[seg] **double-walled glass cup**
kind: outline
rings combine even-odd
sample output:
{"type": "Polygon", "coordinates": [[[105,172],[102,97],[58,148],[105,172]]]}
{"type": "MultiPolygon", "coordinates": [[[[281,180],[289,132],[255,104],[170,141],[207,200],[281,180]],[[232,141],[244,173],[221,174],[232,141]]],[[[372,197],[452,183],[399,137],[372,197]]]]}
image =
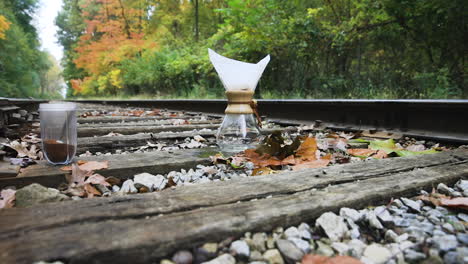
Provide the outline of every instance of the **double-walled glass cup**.
{"type": "Polygon", "coordinates": [[[44,156],[49,163],[56,165],[68,164],[72,161],[75,155],[77,146],[77,129],[76,108],[76,104],[72,103],[50,103],[46,104],[40,104],[39,113],[40,111],[40,121],[42,144],[42,148],[44,156]]]}

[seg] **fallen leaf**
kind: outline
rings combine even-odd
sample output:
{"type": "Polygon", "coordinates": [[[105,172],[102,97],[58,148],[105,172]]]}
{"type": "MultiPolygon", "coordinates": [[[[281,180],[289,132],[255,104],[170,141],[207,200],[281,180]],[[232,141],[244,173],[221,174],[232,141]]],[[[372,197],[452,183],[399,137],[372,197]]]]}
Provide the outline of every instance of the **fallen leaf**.
{"type": "Polygon", "coordinates": [[[228,162],[227,158],[226,158],[220,153],[218,153],[214,155],[209,157],[213,164],[227,164],[228,162]]]}
{"type": "Polygon", "coordinates": [[[252,175],[253,176],[263,175],[267,175],[276,173],[278,172],[274,170],[269,167],[261,167],[263,168],[258,168],[253,170],[252,175]]]}
{"type": "Polygon", "coordinates": [[[115,177],[111,176],[109,177],[108,177],[105,179],[107,183],[109,183],[111,185],[120,185],[121,181],[121,180],[115,177]]]}
{"type": "Polygon", "coordinates": [[[0,209],[5,208],[11,208],[14,206],[15,196],[16,191],[11,189],[5,189],[0,192],[1,199],[0,202],[0,209]]]}
{"type": "Polygon", "coordinates": [[[428,149],[430,150],[418,151],[400,150],[395,150],[395,152],[398,156],[402,157],[418,155],[427,154],[433,154],[438,153],[438,151],[434,149],[428,149]]]}
{"type": "Polygon", "coordinates": [[[32,144],[29,150],[28,147],[28,143],[26,142],[21,142],[20,144],[17,140],[10,142],[9,144],[3,143],[2,145],[6,146],[16,151],[17,153],[17,157],[19,158],[28,157],[33,159],[37,159],[37,155],[36,154],[38,150],[37,149],[36,145],[32,144]]]}
{"type": "Polygon", "coordinates": [[[397,155],[401,157],[417,155],[428,154],[438,153],[438,151],[434,149],[432,149],[421,151],[412,151],[403,149],[399,144],[395,144],[394,140],[392,139],[382,141],[378,140],[370,141],[369,146],[370,149],[377,150],[382,150],[386,152],[386,154],[396,153],[397,155]]]}
{"type": "Polygon", "coordinates": [[[93,174],[86,179],[85,183],[98,184],[100,184],[106,186],[110,186],[112,185],[107,182],[106,178],[99,174],[93,174]]]}
{"type": "Polygon", "coordinates": [[[340,256],[330,257],[318,255],[314,255],[308,254],[309,255],[305,255],[302,259],[302,264],[363,264],[361,261],[355,258],[348,256],[340,256]]]}
{"type": "Polygon", "coordinates": [[[294,156],[295,155],[291,155],[287,157],[281,161],[281,164],[284,165],[292,165],[296,164],[296,160],[294,156]]]}
{"type": "Polygon", "coordinates": [[[468,210],[468,197],[457,197],[455,198],[450,199],[448,198],[440,198],[440,203],[442,206],[449,207],[454,207],[456,208],[468,210]]]}
{"type": "Polygon", "coordinates": [[[83,185],[85,181],[85,177],[86,177],[88,172],[81,169],[80,168],[77,164],[76,165],[75,163],[71,165],[72,171],[72,173],[66,175],[66,178],[69,184],[69,186],[73,187],[76,186],[81,186],[83,185]]]}
{"type": "Polygon", "coordinates": [[[96,188],[91,185],[91,184],[88,183],[84,185],[84,189],[86,193],[88,198],[91,198],[95,196],[101,196],[101,194],[96,188]]]}
{"type": "Polygon", "coordinates": [[[377,150],[369,149],[349,149],[348,148],[347,153],[353,156],[362,157],[364,157],[365,158],[377,153],[378,152],[377,150]]]}
{"type": "Polygon", "coordinates": [[[304,159],[314,160],[316,159],[317,143],[315,138],[311,137],[307,137],[302,143],[299,147],[296,152],[296,156],[297,156],[304,159]]]}
{"type": "Polygon", "coordinates": [[[376,154],[371,156],[373,157],[372,158],[380,159],[387,158],[388,156],[388,155],[385,151],[381,150],[378,150],[376,154]]]}

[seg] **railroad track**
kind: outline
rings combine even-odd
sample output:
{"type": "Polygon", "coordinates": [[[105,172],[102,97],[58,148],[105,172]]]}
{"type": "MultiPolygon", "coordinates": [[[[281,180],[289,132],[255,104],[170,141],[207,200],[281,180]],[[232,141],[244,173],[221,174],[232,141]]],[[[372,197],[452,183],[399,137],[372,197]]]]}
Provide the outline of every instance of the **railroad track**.
{"type": "MultiPolygon", "coordinates": [[[[223,100],[197,101],[166,100],[136,101],[80,101],[77,159],[88,161],[109,161],[109,167],[98,172],[104,176],[111,176],[124,181],[142,173],[148,173],[178,180],[174,187],[156,192],[123,195],[36,205],[31,207],[0,210],[0,262],[5,263],[30,263],[41,260],[49,261],[61,260],[67,263],[150,263],[169,256],[180,249],[189,249],[200,246],[207,242],[220,241],[228,237],[240,237],[246,232],[270,231],[279,226],[297,225],[302,222],[312,222],[324,212],[337,211],[343,207],[362,208],[388,201],[393,197],[413,195],[422,189],[428,189],[441,182],[452,184],[459,180],[468,178],[468,151],[455,147],[468,141],[468,124],[459,120],[468,109],[468,101],[372,101],[323,101],[285,100],[281,101],[261,100],[259,104],[262,113],[268,113],[265,123],[264,134],[279,130],[291,134],[306,134],[329,129],[350,131],[384,129],[401,136],[447,143],[453,149],[436,154],[396,158],[338,165],[324,168],[285,172],[281,174],[250,177],[249,172],[240,173],[228,168],[224,174],[222,166],[212,166],[220,171],[206,183],[207,174],[195,177],[198,172],[210,167],[213,163],[208,157],[218,152],[214,138],[225,104],[223,100]],[[191,179],[184,179],[183,171],[190,175],[191,179]],[[194,139],[199,136],[204,140],[199,142],[194,139]]],[[[35,165],[22,169],[12,178],[11,168],[0,181],[0,188],[11,186],[19,188],[35,183],[54,188],[65,182],[68,172],[40,161],[35,165]]],[[[28,121],[27,116],[40,101],[0,100],[0,105],[4,109],[2,121],[7,135],[22,128],[10,123],[11,112],[27,108],[24,120],[25,129],[36,130],[37,115],[28,121]]]]}

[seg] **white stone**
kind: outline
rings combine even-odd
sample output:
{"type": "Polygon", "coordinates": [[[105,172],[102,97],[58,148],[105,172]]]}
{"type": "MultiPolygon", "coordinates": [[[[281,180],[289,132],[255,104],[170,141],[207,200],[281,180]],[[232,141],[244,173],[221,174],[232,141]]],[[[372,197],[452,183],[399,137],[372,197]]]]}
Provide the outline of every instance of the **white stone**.
{"type": "Polygon", "coordinates": [[[309,253],[311,249],[310,246],[310,244],[306,241],[302,239],[292,237],[294,238],[289,238],[288,240],[294,243],[296,246],[298,248],[305,253],[309,253]]]}
{"type": "Polygon", "coordinates": [[[385,206],[378,206],[380,207],[376,207],[374,210],[375,215],[383,222],[386,223],[392,222],[393,218],[388,211],[385,206]]]}
{"type": "Polygon", "coordinates": [[[316,220],[316,225],[317,227],[321,227],[329,238],[333,241],[340,241],[348,230],[348,228],[343,218],[331,212],[327,212],[323,214],[316,220]]]}
{"type": "Polygon", "coordinates": [[[123,193],[136,193],[139,191],[135,188],[134,183],[130,178],[123,183],[121,189],[119,190],[123,193]]]}
{"type": "Polygon", "coordinates": [[[269,249],[271,250],[267,250],[263,255],[263,258],[268,261],[269,264],[284,264],[284,261],[280,254],[279,250],[275,249],[269,249]]]}
{"type": "Polygon", "coordinates": [[[361,220],[363,216],[364,215],[360,212],[354,209],[344,207],[342,208],[341,208],[339,213],[341,217],[348,218],[352,220],[353,222],[357,222],[361,220]]]}
{"type": "Polygon", "coordinates": [[[366,219],[369,223],[371,227],[373,227],[377,229],[383,229],[383,226],[377,218],[377,217],[374,212],[375,211],[368,211],[366,215],[366,219]]]}
{"type": "Polygon", "coordinates": [[[349,246],[344,243],[338,242],[333,242],[331,245],[332,248],[340,255],[347,255],[350,248],[349,247],[349,246]]]}
{"type": "Polygon", "coordinates": [[[203,264],[235,264],[236,262],[234,257],[229,254],[226,253],[212,260],[207,262],[203,262],[203,264]]]}
{"type": "Polygon", "coordinates": [[[351,253],[351,255],[357,258],[360,258],[362,255],[367,245],[363,242],[361,240],[355,239],[350,240],[347,245],[351,253]]]}
{"type": "Polygon", "coordinates": [[[365,251],[364,249],[363,257],[369,260],[370,260],[376,264],[383,264],[387,262],[392,256],[391,252],[386,248],[382,246],[379,244],[374,243],[366,247],[365,251]]]}
{"type": "Polygon", "coordinates": [[[284,234],[287,239],[295,237],[296,238],[300,238],[301,236],[299,231],[296,227],[292,226],[292,227],[287,228],[284,233],[284,234]]]}
{"type": "Polygon", "coordinates": [[[241,240],[237,240],[232,243],[230,247],[230,251],[231,251],[236,255],[248,257],[250,256],[250,249],[248,245],[245,241],[241,240]]]}
{"type": "Polygon", "coordinates": [[[154,190],[158,191],[164,189],[167,183],[167,180],[161,175],[157,175],[157,176],[147,173],[142,173],[134,176],[134,183],[137,184],[141,184],[147,187],[150,191],[154,191],[154,190]]]}

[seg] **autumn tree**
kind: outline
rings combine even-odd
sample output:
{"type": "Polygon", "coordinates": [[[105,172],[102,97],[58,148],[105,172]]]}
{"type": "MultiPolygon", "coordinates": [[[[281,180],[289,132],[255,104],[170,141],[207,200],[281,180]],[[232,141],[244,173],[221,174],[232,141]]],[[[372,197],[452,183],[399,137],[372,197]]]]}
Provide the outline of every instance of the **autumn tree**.
{"type": "Polygon", "coordinates": [[[47,71],[48,65],[47,55],[39,50],[39,43],[37,33],[35,28],[32,24],[32,17],[37,7],[37,0],[2,0],[0,3],[0,96],[15,97],[23,97],[40,95],[41,84],[40,80],[43,72],[47,71]]]}

